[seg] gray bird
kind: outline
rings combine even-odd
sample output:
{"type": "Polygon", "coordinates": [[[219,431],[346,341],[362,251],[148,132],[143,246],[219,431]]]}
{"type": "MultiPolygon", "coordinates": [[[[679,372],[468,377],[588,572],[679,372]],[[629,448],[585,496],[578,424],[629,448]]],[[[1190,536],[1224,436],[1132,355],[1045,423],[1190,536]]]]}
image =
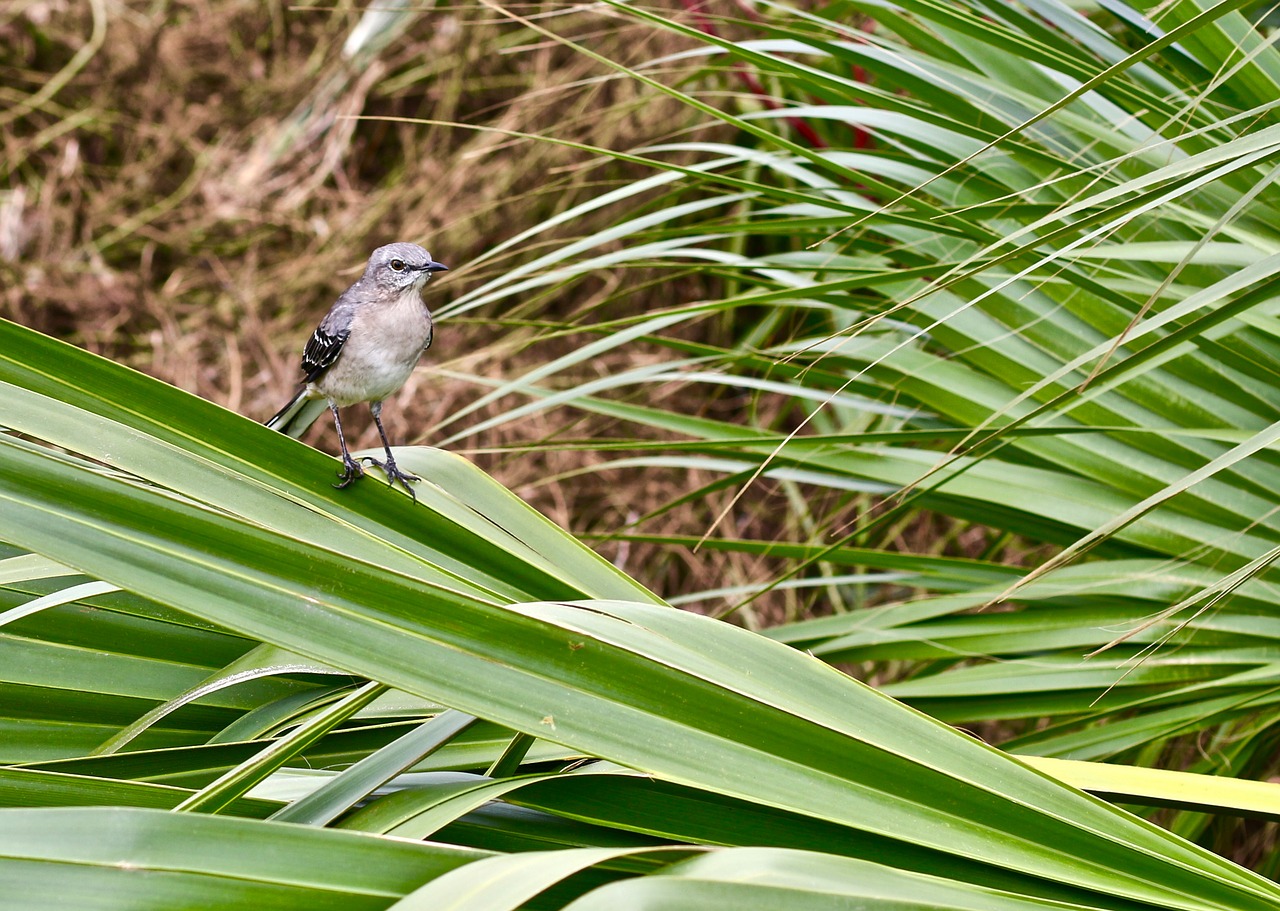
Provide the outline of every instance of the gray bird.
{"type": "Polygon", "coordinates": [[[337,487],[343,489],[365,473],[361,464],[350,455],[342,429],[339,408],[368,401],[386,453],[386,462],[363,457],[386,472],[389,485],[398,482],[413,496],[409,482],[420,479],[398,469],[380,418],[383,400],[403,387],[425,349],[431,345],[433,330],[432,318],[419,293],[434,272],[448,271],[446,266],[433,260],[427,250],[415,244],[400,242],[375,249],[362,276],[337,299],[306,345],[302,356],[303,384],[298,393],[265,425],[295,437],[300,436],[328,406],[332,412],[341,448],[343,467],[337,487]]]}

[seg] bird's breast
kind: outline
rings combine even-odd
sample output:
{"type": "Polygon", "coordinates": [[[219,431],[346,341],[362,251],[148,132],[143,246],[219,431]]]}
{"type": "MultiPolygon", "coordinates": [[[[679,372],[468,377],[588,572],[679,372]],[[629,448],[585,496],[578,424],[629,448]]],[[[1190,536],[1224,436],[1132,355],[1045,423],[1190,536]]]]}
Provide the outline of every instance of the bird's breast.
{"type": "Polygon", "coordinates": [[[432,331],[430,314],[419,296],[413,288],[391,302],[367,306],[358,310],[351,323],[350,334],[335,364],[314,386],[340,407],[361,402],[380,401],[393,394],[404,385],[416,365],[432,331]]]}

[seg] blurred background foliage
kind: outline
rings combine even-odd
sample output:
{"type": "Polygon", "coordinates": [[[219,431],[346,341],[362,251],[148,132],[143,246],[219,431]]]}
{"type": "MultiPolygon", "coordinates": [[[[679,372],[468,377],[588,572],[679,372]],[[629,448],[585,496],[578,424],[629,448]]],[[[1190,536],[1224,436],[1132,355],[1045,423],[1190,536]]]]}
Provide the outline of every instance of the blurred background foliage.
{"type": "MultiPolygon", "coordinates": [[[[331,300],[357,275],[369,250],[391,239],[414,239],[454,268],[449,296],[492,279],[556,242],[587,235],[616,217],[616,209],[581,215],[480,266],[475,257],[503,240],[646,174],[646,169],[567,144],[623,149],[675,136],[731,136],[722,126],[702,123],[682,106],[482,4],[432,8],[398,3],[357,32],[362,8],[354,4],[294,8],[275,2],[144,4],[12,3],[0,23],[0,64],[7,68],[0,239],[4,315],[134,366],[254,418],[268,417],[294,386],[301,343],[331,300]],[[65,84],[53,101],[30,106],[29,99],[59,72],[65,84]]],[[[432,360],[441,367],[497,380],[576,348],[601,314],[626,315],[716,293],[718,276],[602,268],[572,285],[443,322],[432,360]]],[[[688,480],[685,470],[627,471],[561,485],[555,479],[601,460],[586,451],[563,453],[545,440],[635,433],[610,419],[538,415],[464,441],[478,461],[564,526],[606,533],[678,496],[688,480]],[[504,459],[491,450],[524,445],[529,451],[504,459]]],[[[573,35],[621,63],[639,64],[690,48],[693,43],[616,14],[552,5],[518,11],[573,35]]],[[[728,575],[745,584],[776,568],[777,562],[705,555],[698,560],[635,544],[620,557],[648,581],[676,592],[728,575]]],[[[477,398],[477,386],[420,372],[388,413],[401,442],[437,442],[431,429],[477,398]]],[[[581,366],[581,377],[606,375],[665,355],[640,340],[581,366]]],[[[700,529],[722,504],[715,498],[650,527],[669,532],[700,529]]],[[[742,508],[736,522],[762,538],[781,534],[766,509],[742,508]]],[[[691,329],[697,336],[729,344],[733,327],[705,324],[691,329]]],[[[678,407],[698,410],[706,396],[692,392],[678,407]]],[[[331,431],[318,429],[311,443],[332,445],[331,431]]],[[[697,73],[697,64],[678,64],[673,75],[697,73]]],[[[369,441],[372,424],[355,419],[369,441]]]]}
{"type": "MultiPolygon", "coordinates": [[[[1274,706],[1280,697],[1273,561],[1280,554],[1277,265],[1280,56],[1248,3],[1005,2],[592,4],[324,7],[229,2],[129,4],[17,2],[1,14],[0,273],[5,315],[260,420],[292,389],[300,341],[378,243],[416,239],[454,269],[432,293],[441,328],[431,358],[389,410],[396,438],[462,453],[662,598],[805,650],[927,713],[1023,756],[1101,760],[1265,781],[1277,775],[1274,706]]],[[[1171,829],[1272,876],[1278,861],[1273,823],[1127,794],[1171,829]]],[[[328,452],[331,431],[318,427],[308,440],[328,452]]]]}

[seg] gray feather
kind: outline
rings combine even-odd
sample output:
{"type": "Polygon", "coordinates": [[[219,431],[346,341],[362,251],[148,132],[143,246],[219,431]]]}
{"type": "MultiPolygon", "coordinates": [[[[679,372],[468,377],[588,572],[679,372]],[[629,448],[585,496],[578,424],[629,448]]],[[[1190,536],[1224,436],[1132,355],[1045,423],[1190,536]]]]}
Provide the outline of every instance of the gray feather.
{"type": "Polygon", "coordinates": [[[327,402],[308,393],[308,389],[304,387],[294,397],[291,401],[265,424],[269,428],[279,431],[297,439],[306,431],[317,418],[328,410],[327,402]]]}

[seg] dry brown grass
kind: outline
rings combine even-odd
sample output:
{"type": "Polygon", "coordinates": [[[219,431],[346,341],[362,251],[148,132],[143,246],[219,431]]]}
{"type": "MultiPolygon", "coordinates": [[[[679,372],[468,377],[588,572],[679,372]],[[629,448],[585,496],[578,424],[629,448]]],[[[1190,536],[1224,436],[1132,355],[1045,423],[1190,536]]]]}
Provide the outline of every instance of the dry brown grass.
{"type": "MultiPolygon", "coordinates": [[[[6,113],[0,126],[0,165],[8,192],[0,197],[0,306],[6,316],[126,363],[259,420],[271,414],[293,388],[301,344],[330,301],[356,276],[369,249],[394,239],[420,240],[455,270],[433,291],[437,301],[487,276],[465,265],[478,253],[610,184],[636,176],[617,163],[601,164],[583,152],[509,135],[530,132],[622,150],[659,139],[689,122],[682,108],[550,41],[479,5],[439,6],[420,15],[373,61],[352,63],[341,52],[360,12],[351,2],[310,9],[246,0],[133,4],[30,0],[0,13],[0,63],[6,113]],[[21,104],[88,47],[89,57],[55,96],[27,110],[21,104]],[[95,8],[104,16],[105,40],[93,47],[95,8]],[[420,123],[354,119],[358,116],[430,120],[420,123]]],[[[616,435],[620,428],[601,418],[554,411],[506,424],[461,446],[497,477],[564,526],[605,536],[711,479],[677,471],[591,470],[609,457],[548,442],[616,435]]],[[[605,542],[600,550],[659,591],[672,593],[766,578],[780,568],[778,561],[605,542]]],[[[441,324],[431,362],[488,376],[511,376],[576,342],[570,337],[513,344],[500,312],[441,324]]],[[[675,49],[672,37],[592,11],[568,14],[552,3],[515,7],[620,60],[645,60],[675,49]]],[[[421,369],[388,410],[390,430],[400,441],[431,442],[430,428],[481,392],[421,369]]],[[[728,501],[729,492],[717,491],[646,523],[645,530],[699,534],[728,501]]],[[[539,302],[538,318],[567,319],[607,302],[620,277],[604,275],[573,289],[573,297],[539,302]]],[[[766,537],[779,534],[776,505],[763,488],[728,517],[725,533],[766,537]]],[[[692,283],[682,288],[661,287],[620,306],[645,307],[715,290],[692,283]]],[[[367,417],[357,409],[350,420],[358,446],[376,442],[367,417]]],[[[322,423],[307,440],[333,448],[333,431],[322,423]]],[[[608,372],[626,367],[611,357],[591,368],[608,372]]],[[[636,346],[626,359],[662,356],[636,346]]]]}
{"type": "MultiPolygon", "coordinates": [[[[438,6],[422,12],[376,56],[347,60],[341,49],[361,13],[350,1],[305,8],[255,0],[198,0],[128,4],[111,0],[26,0],[0,11],[0,188],[0,314],[119,360],[260,421],[271,414],[293,389],[301,344],[334,297],[357,275],[370,248],[399,238],[423,242],[455,271],[431,290],[437,304],[513,262],[510,256],[479,269],[466,267],[477,253],[639,171],[559,145],[511,136],[522,132],[623,150],[658,141],[691,127],[686,109],[481,5],[438,6]],[[69,76],[57,92],[43,90],[60,72],[69,76]]],[[[534,415],[463,440],[459,448],[561,525],[598,536],[600,551],[663,595],[760,582],[779,576],[786,563],[769,557],[613,543],[607,537],[644,517],[645,532],[701,535],[729,504],[733,490],[714,488],[673,510],[661,508],[718,479],[684,471],[606,468],[611,455],[555,445],[566,438],[600,439],[639,432],[600,418],[561,410],[534,415]]],[[[628,277],[605,273],[511,313],[493,312],[441,324],[429,363],[482,376],[511,378],[578,343],[574,337],[511,327],[510,317],[568,322],[601,308],[642,309],[710,296],[717,290],[711,278],[647,285],[627,295],[615,293],[628,277]]],[[[649,60],[678,49],[677,38],[588,9],[539,2],[513,8],[622,62],[649,60]]],[[[389,429],[398,441],[432,443],[435,426],[482,393],[422,369],[388,409],[389,429]]],[[[796,520],[783,489],[763,482],[728,510],[717,535],[794,541],[822,533],[796,520]]],[[[741,613],[743,622],[759,626],[800,615],[811,599],[776,591],[741,613]]],[[[635,345],[586,368],[604,375],[667,353],[635,345]]],[[[702,390],[673,387],[656,392],[675,410],[708,408],[702,390]]],[[[833,497],[812,507],[839,529],[856,506],[833,497]]],[[[373,446],[376,438],[362,408],[348,419],[357,446],[373,446]]],[[[331,451],[336,439],[324,421],[306,439],[331,451]]],[[[709,322],[688,329],[713,342],[721,329],[709,322]]],[[[579,219],[571,229],[582,234],[600,226],[579,219]]]]}

